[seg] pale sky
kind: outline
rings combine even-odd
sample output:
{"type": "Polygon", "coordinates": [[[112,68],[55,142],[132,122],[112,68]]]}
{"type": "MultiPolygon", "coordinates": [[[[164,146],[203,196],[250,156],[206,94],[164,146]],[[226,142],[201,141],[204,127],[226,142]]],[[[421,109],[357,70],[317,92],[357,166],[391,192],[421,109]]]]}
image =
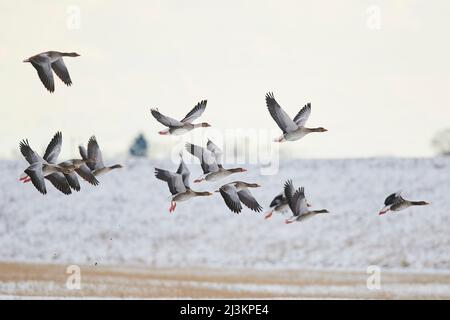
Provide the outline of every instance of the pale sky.
{"type": "Polygon", "coordinates": [[[281,133],[267,111],[264,97],[266,92],[273,91],[279,103],[293,117],[306,102],[312,102],[312,114],[307,125],[313,127],[322,126],[328,129],[327,133],[311,135],[299,141],[286,143],[281,147],[284,153],[308,157],[430,156],[434,153],[429,143],[437,130],[450,126],[450,1],[377,0],[367,1],[210,1],[10,1],[0,0],[0,107],[0,158],[18,158],[18,142],[25,137],[41,153],[55,132],[61,129],[64,138],[63,155],[75,156],[78,143],[85,143],[92,134],[96,135],[105,154],[112,156],[124,155],[132,139],[141,131],[155,144],[173,143],[175,138],[156,135],[163,127],[151,117],[149,110],[154,107],[171,116],[181,118],[200,100],[209,99],[206,111],[199,120],[209,122],[216,131],[242,128],[275,130],[274,138],[281,133]],[[55,91],[52,95],[45,90],[32,66],[21,61],[28,57],[47,50],[78,52],[79,58],[64,58],[74,85],[67,87],[55,77],[55,91]],[[80,9],[80,27],[74,29],[74,15],[80,9]]]}

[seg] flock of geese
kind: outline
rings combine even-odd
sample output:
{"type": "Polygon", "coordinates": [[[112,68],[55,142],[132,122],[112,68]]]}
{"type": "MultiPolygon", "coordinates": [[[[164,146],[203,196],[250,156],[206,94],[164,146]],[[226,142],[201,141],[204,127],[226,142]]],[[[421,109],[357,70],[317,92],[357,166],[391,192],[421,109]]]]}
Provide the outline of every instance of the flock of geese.
{"type": "MultiPolygon", "coordinates": [[[[62,162],[57,161],[62,145],[62,133],[58,131],[48,145],[43,157],[33,150],[26,139],[20,142],[19,149],[29,165],[19,179],[25,183],[31,182],[40,193],[47,194],[45,178],[57,189],[65,194],[71,194],[72,190],[80,191],[78,176],[95,186],[99,184],[97,177],[114,169],[123,168],[120,164],[109,166],[104,165],[101,152],[95,136],[90,137],[87,147],[79,146],[80,158],[67,160],[62,162]]],[[[277,142],[296,141],[313,132],[327,132],[324,127],[309,128],[305,126],[311,114],[310,102],[301,108],[293,119],[282,109],[271,92],[265,95],[267,110],[283,134],[273,141],[277,142]]],[[[265,216],[266,220],[276,213],[284,213],[290,209],[293,215],[285,220],[286,224],[307,219],[318,214],[329,213],[327,209],[313,210],[306,199],[304,187],[295,188],[292,180],[287,180],[280,194],[276,195],[270,204],[270,210],[265,216]]],[[[224,168],[222,164],[222,150],[209,139],[205,147],[186,142],[185,150],[199,160],[203,174],[192,182],[196,183],[221,181],[233,174],[247,172],[245,168],[224,168]]],[[[55,89],[53,71],[68,87],[73,83],[62,57],[78,57],[77,52],[68,53],[53,51],[48,51],[33,56],[23,61],[32,64],[45,88],[52,93],[55,89]]],[[[214,193],[206,191],[196,191],[190,188],[190,172],[180,152],[180,162],[176,172],[155,168],[155,177],[167,183],[171,196],[170,212],[174,212],[178,202],[201,196],[212,196],[214,193]]],[[[215,193],[220,193],[226,205],[232,212],[240,213],[244,205],[256,213],[264,210],[251,193],[250,189],[261,187],[256,183],[250,183],[238,180],[222,185],[215,193]]],[[[161,135],[182,135],[192,130],[211,126],[208,122],[192,123],[204,113],[208,100],[202,100],[180,121],[163,114],[157,109],[151,109],[152,116],[166,128],[158,132],[161,135]]],[[[399,211],[412,206],[429,205],[427,201],[410,201],[403,198],[399,191],[386,197],[382,210],[378,213],[382,215],[389,211],[399,211]]]]}
{"type": "Polygon", "coordinates": [[[45,195],[47,192],[45,181],[46,178],[58,190],[67,195],[71,194],[72,190],[79,191],[81,189],[78,176],[95,186],[99,184],[97,177],[114,169],[123,167],[119,164],[108,166],[104,165],[101,152],[95,136],[91,137],[88,142],[87,149],[81,145],[79,147],[80,159],[72,159],[61,162],[57,162],[62,146],[62,132],[57,132],[48,145],[43,157],[42,157],[30,147],[28,140],[22,140],[19,144],[20,151],[29,164],[20,177],[20,181],[26,183],[31,182],[39,192],[45,195]]]}

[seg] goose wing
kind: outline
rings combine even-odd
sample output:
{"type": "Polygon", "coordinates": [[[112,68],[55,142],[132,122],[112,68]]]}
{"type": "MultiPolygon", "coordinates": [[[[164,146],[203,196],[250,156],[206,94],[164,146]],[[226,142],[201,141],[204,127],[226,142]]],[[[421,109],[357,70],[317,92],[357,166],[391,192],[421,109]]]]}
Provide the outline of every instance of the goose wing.
{"type": "Polygon", "coordinates": [[[54,82],[52,70],[48,58],[44,58],[42,56],[39,60],[35,58],[35,59],[30,60],[30,62],[36,70],[41,81],[46,88],[49,92],[54,92],[55,88],[54,87],[54,82]]]}
{"type": "Polygon", "coordinates": [[[304,193],[304,187],[299,187],[301,188],[297,189],[293,196],[291,202],[290,200],[289,205],[295,217],[296,216],[300,216],[308,212],[306,200],[304,193]]]}
{"type": "Polygon", "coordinates": [[[45,183],[44,177],[42,169],[42,163],[38,162],[34,162],[36,163],[31,164],[24,172],[29,176],[33,184],[37,190],[41,193],[45,195],[47,193],[45,183]]]}
{"type": "Polygon", "coordinates": [[[275,99],[273,93],[266,93],[266,104],[270,114],[281,130],[285,133],[295,131],[298,127],[296,124],[280,106],[275,99]]]}
{"type": "Polygon", "coordinates": [[[79,181],[75,172],[71,172],[73,173],[66,174],[64,175],[69,185],[72,189],[77,191],[77,193],[81,189],[79,181]]]}
{"type": "Polygon", "coordinates": [[[47,179],[51,182],[54,187],[63,193],[67,195],[72,194],[71,189],[69,184],[66,178],[62,173],[57,172],[44,177],[47,179]]]}
{"type": "Polygon", "coordinates": [[[79,147],[79,151],[80,155],[83,160],[88,160],[88,157],[86,148],[84,146],[80,145],[79,147]]]}
{"type": "Polygon", "coordinates": [[[186,190],[186,188],[183,182],[183,178],[181,174],[175,173],[165,170],[157,168],[155,168],[155,177],[168,183],[169,189],[172,194],[173,195],[187,191],[186,190]]]}
{"type": "Polygon", "coordinates": [[[186,188],[189,188],[189,184],[190,172],[187,166],[184,162],[182,158],[183,157],[181,157],[179,166],[176,173],[181,175],[183,180],[183,182],[186,188]]]}
{"type": "Polygon", "coordinates": [[[238,191],[238,193],[237,193],[240,200],[243,204],[252,210],[256,212],[258,212],[262,211],[262,208],[256,200],[248,189],[245,189],[238,191]]]}
{"type": "Polygon", "coordinates": [[[216,160],[216,162],[219,166],[221,164],[222,160],[222,155],[223,153],[221,149],[215,144],[210,140],[208,139],[207,145],[207,149],[212,152],[216,160]]]}
{"type": "Polygon", "coordinates": [[[311,113],[311,105],[312,104],[308,103],[298,112],[294,119],[294,122],[300,127],[304,127],[311,113]]]}
{"type": "Polygon", "coordinates": [[[52,63],[51,66],[53,70],[60,79],[68,86],[70,86],[72,83],[69,73],[62,58],[62,57],[52,63]]]}
{"type": "Polygon", "coordinates": [[[202,114],[205,110],[207,102],[207,100],[203,100],[197,104],[181,121],[183,123],[190,123],[202,115],[202,114]]]}
{"type": "Polygon", "coordinates": [[[99,183],[100,182],[96,179],[91,170],[86,164],[83,164],[80,168],[76,169],[75,170],[76,173],[85,180],[89,183],[95,186],[97,186],[99,183]]]}
{"type": "Polygon", "coordinates": [[[183,126],[183,123],[177,120],[170,117],[164,115],[159,112],[158,109],[151,109],[151,113],[156,120],[167,127],[171,128],[172,127],[179,127],[183,126]]]}
{"type": "Polygon", "coordinates": [[[291,201],[295,191],[292,180],[287,180],[285,183],[283,192],[288,202],[290,202],[291,201]]]}
{"type": "Polygon", "coordinates": [[[43,160],[34,150],[32,150],[29,144],[28,140],[23,140],[19,143],[19,147],[22,154],[28,163],[31,164],[38,162],[42,164],[43,160]]]}
{"type": "Polygon", "coordinates": [[[198,158],[200,161],[201,166],[204,174],[210,173],[211,172],[215,172],[219,171],[219,167],[216,161],[216,158],[214,154],[209,150],[193,144],[187,143],[185,145],[186,150],[194,156],[198,158]]]}
{"type": "Polygon", "coordinates": [[[236,188],[232,185],[223,185],[219,190],[221,195],[225,202],[227,206],[232,212],[239,213],[241,212],[242,208],[238,194],[236,188]]]}
{"type": "Polygon", "coordinates": [[[62,134],[61,132],[57,132],[54,136],[50,142],[47,147],[43,158],[49,163],[56,163],[56,161],[60,153],[62,144],[62,134]]]}
{"type": "Polygon", "coordinates": [[[384,203],[386,207],[387,206],[392,205],[400,202],[404,200],[403,199],[401,195],[401,194],[400,190],[399,192],[393,193],[386,198],[384,203]]]}
{"type": "Polygon", "coordinates": [[[95,161],[95,163],[88,163],[89,166],[91,170],[95,170],[100,169],[105,167],[104,163],[103,162],[102,154],[95,136],[92,136],[89,140],[88,144],[87,153],[88,159],[96,160],[95,161]]]}
{"type": "Polygon", "coordinates": [[[269,206],[270,208],[271,206],[271,208],[276,206],[280,204],[284,201],[286,201],[286,199],[283,192],[281,193],[274,197],[274,198],[271,202],[269,206]]]}

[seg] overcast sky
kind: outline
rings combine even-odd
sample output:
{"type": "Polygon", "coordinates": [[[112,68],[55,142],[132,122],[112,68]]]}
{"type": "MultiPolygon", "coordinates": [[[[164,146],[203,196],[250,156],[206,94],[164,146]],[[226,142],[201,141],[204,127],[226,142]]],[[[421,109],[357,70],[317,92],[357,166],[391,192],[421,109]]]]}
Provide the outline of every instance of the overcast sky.
{"type": "Polygon", "coordinates": [[[63,156],[76,155],[76,147],[95,133],[105,154],[112,156],[124,155],[133,137],[142,131],[156,144],[179,142],[178,138],[162,137],[155,134],[163,128],[150,116],[149,107],[157,107],[164,113],[181,119],[199,100],[208,99],[208,106],[201,119],[214,126],[210,129],[198,129],[207,135],[212,128],[218,132],[238,128],[276,130],[268,142],[281,133],[265,108],[264,94],[272,90],[279,102],[292,117],[307,102],[312,102],[312,114],[307,125],[325,127],[330,131],[285,144],[281,148],[293,155],[312,157],[427,156],[434,154],[429,143],[435,132],[450,125],[450,1],[387,0],[383,1],[210,1],[10,1],[0,0],[0,138],[0,157],[17,157],[19,139],[28,138],[32,146],[41,152],[56,131],[61,129],[64,137],[63,156]],[[56,90],[52,95],[45,90],[32,66],[21,62],[27,57],[48,50],[79,52],[79,58],[64,58],[74,85],[66,88],[59,79],[55,79],[56,90]]]}

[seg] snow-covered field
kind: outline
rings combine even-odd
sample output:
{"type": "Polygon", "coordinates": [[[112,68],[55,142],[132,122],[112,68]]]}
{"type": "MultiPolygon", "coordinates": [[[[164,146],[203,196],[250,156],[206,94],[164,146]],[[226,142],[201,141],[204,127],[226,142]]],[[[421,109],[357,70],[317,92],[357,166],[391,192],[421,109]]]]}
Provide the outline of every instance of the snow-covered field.
{"type": "MultiPolygon", "coordinates": [[[[38,193],[31,184],[24,185],[17,180],[27,164],[23,161],[0,161],[0,260],[100,265],[138,265],[184,267],[195,267],[320,268],[365,269],[369,264],[391,269],[450,271],[450,158],[428,159],[296,160],[282,162],[278,175],[260,176],[258,166],[244,166],[250,170],[230,178],[262,184],[261,188],[251,191],[264,208],[281,189],[285,180],[291,177],[297,186],[303,185],[310,203],[316,208],[326,208],[332,212],[303,222],[285,225],[281,216],[274,215],[271,220],[264,220],[264,213],[255,213],[246,209],[238,216],[228,210],[219,194],[178,204],[175,214],[169,214],[168,188],[164,183],[154,178],[153,171],[155,166],[175,171],[177,164],[142,159],[125,161],[125,168],[100,177],[101,183],[97,188],[83,182],[81,192],[66,196],[60,193],[47,183],[48,193],[45,197],[38,193]],[[388,194],[402,189],[406,198],[430,201],[432,205],[381,216],[377,214],[388,194]]],[[[217,184],[192,184],[195,190],[216,190],[217,184]]],[[[190,165],[193,179],[201,174],[199,165],[190,165]]]]}

